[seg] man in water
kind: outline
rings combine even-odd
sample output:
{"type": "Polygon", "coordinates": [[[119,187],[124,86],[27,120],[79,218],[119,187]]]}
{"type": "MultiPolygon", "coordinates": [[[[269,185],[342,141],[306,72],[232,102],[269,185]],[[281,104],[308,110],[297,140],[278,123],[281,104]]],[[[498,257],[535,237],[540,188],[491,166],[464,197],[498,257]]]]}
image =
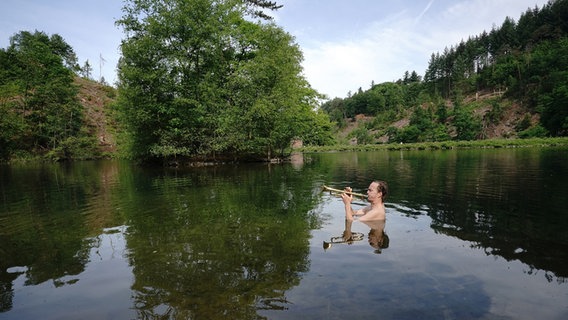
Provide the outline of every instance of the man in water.
{"type": "MultiPolygon", "coordinates": [[[[369,186],[367,190],[367,199],[370,203],[370,205],[356,211],[353,210],[351,205],[353,198],[352,194],[343,193],[341,196],[345,206],[346,227],[343,236],[344,240],[348,241],[351,236],[351,225],[355,218],[369,226],[371,230],[368,235],[370,245],[374,248],[376,253],[381,253],[381,249],[387,248],[389,244],[389,238],[384,232],[386,217],[384,202],[388,192],[388,186],[386,182],[382,181],[373,181],[369,186]]],[[[353,190],[348,186],[344,191],[349,192],[353,190]]]]}
{"type": "MultiPolygon", "coordinates": [[[[366,221],[385,220],[386,216],[384,204],[384,199],[386,198],[388,191],[387,183],[383,181],[373,181],[369,186],[367,190],[367,200],[369,201],[370,205],[356,211],[352,210],[351,204],[353,200],[352,194],[342,193],[341,196],[345,206],[345,219],[352,222],[356,216],[358,220],[363,222],[366,221]]],[[[353,190],[349,187],[345,187],[345,192],[350,192],[353,190]]]]}

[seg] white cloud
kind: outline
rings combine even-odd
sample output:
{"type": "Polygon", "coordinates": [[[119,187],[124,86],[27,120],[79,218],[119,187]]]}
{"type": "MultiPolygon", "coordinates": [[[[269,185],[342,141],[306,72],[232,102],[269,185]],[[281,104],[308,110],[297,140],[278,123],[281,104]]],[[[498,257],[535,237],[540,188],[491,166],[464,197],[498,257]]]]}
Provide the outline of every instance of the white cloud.
{"type": "MultiPolygon", "coordinates": [[[[396,80],[402,77],[405,71],[415,71],[420,75],[424,75],[432,53],[441,52],[447,47],[455,45],[471,36],[479,35],[485,30],[489,32],[494,25],[500,26],[507,15],[517,20],[526,9],[535,5],[535,0],[479,0],[439,2],[431,0],[427,3],[421,2],[419,7],[408,8],[384,14],[365,24],[358,22],[361,28],[352,30],[353,38],[347,40],[330,34],[328,39],[320,39],[312,40],[306,29],[295,34],[304,54],[305,59],[304,64],[305,75],[314,88],[330,97],[345,97],[349,91],[354,92],[360,87],[367,89],[373,81],[377,83],[396,80]]],[[[539,7],[548,1],[541,0],[539,7]]]]}
{"type": "MultiPolygon", "coordinates": [[[[507,15],[516,19],[528,8],[545,5],[549,0],[428,0],[385,1],[369,0],[276,0],[285,7],[272,14],[278,24],[295,37],[304,54],[304,74],[313,87],[320,92],[333,97],[345,97],[349,91],[353,92],[360,88],[367,89],[373,81],[377,83],[399,79],[405,72],[414,70],[423,76],[431,54],[479,34],[484,30],[490,31],[493,24],[500,25],[507,15]]],[[[70,0],[55,0],[48,2],[41,0],[3,0],[0,12],[0,47],[7,47],[9,37],[22,30],[39,30],[51,34],[58,33],[73,47],[82,64],[87,58],[93,67],[93,76],[99,77],[99,54],[107,60],[102,73],[107,81],[113,83],[116,79],[115,69],[120,55],[118,47],[123,36],[121,30],[114,25],[115,19],[121,16],[121,1],[115,0],[82,1],[70,0]]]]}
{"type": "Polygon", "coordinates": [[[428,11],[431,7],[434,1],[435,0],[430,0],[426,7],[424,9],[415,19],[415,24],[419,22],[422,18],[428,11]]]}
{"type": "Polygon", "coordinates": [[[81,2],[73,0],[60,0],[48,2],[36,0],[3,0],[3,10],[0,14],[0,47],[7,47],[9,43],[9,38],[20,31],[42,31],[49,35],[58,34],[73,48],[79,59],[81,66],[87,59],[93,68],[93,78],[98,79],[102,72],[106,81],[112,84],[116,79],[116,66],[118,62],[119,54],[118,48],[122,35],[120,30],[114,26],[114,19],[120,15],[120,1],[108,0],[81,2]],[[101,54],[106,61],[100,71],[99,58],[101,54]]]}
{"type": "MultiPolygon", "coordinates": [[[[354,92],[360,87],[364,90],[368,89],[373,81],[377,83],[388,81],[394,81],[402,77],[405,71],[411,71],[420,66],[415,63],[417,53],[422,54],[419,45],[420,41],[415,41],[416,36],[413,30],[414,19],[405,12],[400,12],[382,21],[377,21],[370,24],[364,30],[360,30],[358,38],[341,42],[331,42],[313,43],[303,48],[305,59],[304,67],[307,78],[315,89],[329,95],[329,98],[340,97],[345,97],[349,91],[354,92]]],[[[416,70],[420,75],[425,70],[416,70]]]]}

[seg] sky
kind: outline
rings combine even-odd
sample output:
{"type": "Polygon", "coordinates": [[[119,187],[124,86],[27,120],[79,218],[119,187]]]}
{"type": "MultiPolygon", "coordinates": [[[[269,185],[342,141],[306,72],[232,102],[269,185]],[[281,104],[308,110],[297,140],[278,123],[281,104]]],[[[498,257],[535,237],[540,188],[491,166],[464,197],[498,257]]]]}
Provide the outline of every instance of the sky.
{"type": "MultiPolygon", "coordinates": [[[[405,71],[416,71],[421,77],[425,73],[432,53],[443,52],[444,48],[457,45],[460,41],[500,26],[507,16],[517,21],[528,8],[543,7],[549,0],[275,0],[284,7],[272,14],[275,22],[294,37],[304,56],[303,66],[304,75],[314,89],[330,98],[344,98],[360,89],[367,90],[371,85],[397,80],[403,77],[405,71]]],[[[22,31],[42,31],[49,35],[58,34],[72,47],[77,55],[81,66],[88,60],[93,69],[92,75],[96,80],[103,76],[107,83],[114,84],[117,80],[116,67],[120,54],[119,46],[124,33],[114,22],[122,16],[122,0],[0,0],[0,48],[8,48],[10,37],[22,31]]]]}

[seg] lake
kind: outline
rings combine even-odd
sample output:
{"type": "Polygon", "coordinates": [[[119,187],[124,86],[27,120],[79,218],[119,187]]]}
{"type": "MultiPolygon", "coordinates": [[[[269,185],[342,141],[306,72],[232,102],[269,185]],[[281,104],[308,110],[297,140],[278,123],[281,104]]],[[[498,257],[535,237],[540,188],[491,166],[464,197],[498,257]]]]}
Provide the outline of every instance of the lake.
{"type": "Polygon", "coordinates": [[[185,168],[142,167],[118,160],[49,164],[17,164],[0,168],[0,319],[406,319],[568,319],[568,148],[535,147],[510,149],[352,152],[295,155],[292,164],[248,164],[185,168]],[[358,237],[346,243],[341,237],[346,227],[343,204],[337,196],[321,190],[322,184],[337,188],[348,186],[364,194],[371,180],[382,179],[390,184],[386,203],[387,219],[380,236],[380,247],[368,242],[375,228],[355,220],[350,230],[358,237]]]}

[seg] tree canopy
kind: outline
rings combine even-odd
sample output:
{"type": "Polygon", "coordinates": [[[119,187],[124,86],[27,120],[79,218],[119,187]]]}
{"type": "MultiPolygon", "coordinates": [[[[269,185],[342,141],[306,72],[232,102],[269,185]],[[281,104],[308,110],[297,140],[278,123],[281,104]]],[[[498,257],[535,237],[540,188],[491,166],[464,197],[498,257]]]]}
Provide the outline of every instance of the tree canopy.
{"type": "Polygon", "coordinates": [[[302,53],[292,37],[274,24],[261,19],[255,21],[256,17],[266,17],[258,11],[263,8],[278,9],[277,4],[268,1],[156,0],[126,1],[123,17],[117,23],[124,28],[126,36],[121,45],[122,57],[119,63],[119,110],[133,157],[140,159],[188,157],[221,158],[233,158],[246,156],[271,158],[282,154],[293,138],[305,139],[307,143],[319,143],[329,138],[330,130],[325,114],[314,112],[318,96],[302,75],[302,53]]]}
{"type": "Polygon", "coordinates": [[[78,145],[85,142],[81,139],[89,139],[81,131],[84,119],[83,110],[77,99],[77,88],[73,85],[74,71],[77,67],[77,58],[71,46],[58,34],[50,35],[37,31],[33,32],[23,31],[11,37],[8,49],[0,49],[0,114],[0,157],[5,160],[17,153],[48,155],[56,159],[78,157],[78,145]]]}

